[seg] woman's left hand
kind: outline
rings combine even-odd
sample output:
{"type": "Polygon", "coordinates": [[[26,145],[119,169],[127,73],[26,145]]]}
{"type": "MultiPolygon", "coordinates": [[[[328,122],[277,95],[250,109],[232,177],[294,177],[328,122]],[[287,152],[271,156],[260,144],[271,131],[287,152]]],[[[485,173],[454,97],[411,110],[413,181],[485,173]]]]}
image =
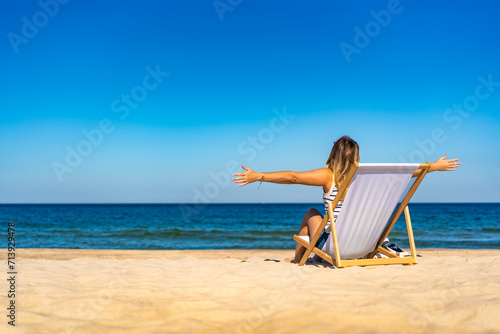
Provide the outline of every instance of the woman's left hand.
{"type": "Polygon", "coordinates": [[[456,161],[460,160],[458,159],[447,159],[448,155],[446,153],[446,155],[440,158],[433,163],[431,165],[431,171],[453,171],[462,164],[456,161]]]}
{"type": "Polygon", "coordinates": [[[238,186],[243,186],[250,183],[254,182],[260,179],[261,178],[261,174],[255,172],[249,168],[248,168],[244,166],[241,167],[247,171],[243,173],[235,173],[234,176],[239,176],[232,179],[235,183],[242,183],[238,186]]]}

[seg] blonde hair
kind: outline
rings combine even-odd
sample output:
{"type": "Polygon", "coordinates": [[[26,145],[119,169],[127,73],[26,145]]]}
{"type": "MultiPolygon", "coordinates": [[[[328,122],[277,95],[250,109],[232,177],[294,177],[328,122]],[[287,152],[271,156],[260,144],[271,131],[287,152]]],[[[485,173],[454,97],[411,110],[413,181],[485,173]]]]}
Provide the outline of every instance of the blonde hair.
{"type": "Polygon", "coordinates": [[[336,141],[335,141],[333,146],[329,157],[326,163],[327,167],[331,169],[334,175],[335,186],[340,189],[342,185],[345,180],[347,173],[354,164],[355,162],[359,162],[359,147],[356,141],[355,141],[348,136],[343,136],[336,141]]]}

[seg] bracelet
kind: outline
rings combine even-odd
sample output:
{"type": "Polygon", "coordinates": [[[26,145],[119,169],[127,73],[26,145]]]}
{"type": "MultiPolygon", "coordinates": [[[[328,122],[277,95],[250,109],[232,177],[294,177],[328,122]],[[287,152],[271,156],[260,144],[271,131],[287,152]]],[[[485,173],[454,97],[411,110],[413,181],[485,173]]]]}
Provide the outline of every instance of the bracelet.
{"type": "Polygon", "coordinates": [[[264,179],[264,174],[262,171],[262,175],[258,188],[259,190],[260,186],[262,183],[264,179]]]}

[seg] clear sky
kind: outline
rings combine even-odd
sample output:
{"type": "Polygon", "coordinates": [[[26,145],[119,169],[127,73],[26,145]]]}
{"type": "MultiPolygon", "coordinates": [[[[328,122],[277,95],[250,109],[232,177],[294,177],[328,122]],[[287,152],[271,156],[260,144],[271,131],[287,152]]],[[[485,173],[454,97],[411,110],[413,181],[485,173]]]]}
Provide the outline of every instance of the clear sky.
{"type": "Polygon", "coordinates": [[[0,203],[83,203],[300,202],[321,202],[322,189],[313,187],[263,184],[258,191],[256,183],[242,188],[228,182],[228,170],[232,173],[236,165],[244,164],[257,171],[309,170],[323,167],[335,139],[347,133],[360,144],[361,162],[432,162],[444,154],[461,159],[462,165],[456,172],[429,174],[413,199],[422,202],[500,202],[499,150],[500,136],[500,3],[496,1],[327,1],[251,1],[247,0],[193,1],[113,1],[43,0],[39,1],[3,1],[0,5],[1,62],[0,137],[0,203]]]}

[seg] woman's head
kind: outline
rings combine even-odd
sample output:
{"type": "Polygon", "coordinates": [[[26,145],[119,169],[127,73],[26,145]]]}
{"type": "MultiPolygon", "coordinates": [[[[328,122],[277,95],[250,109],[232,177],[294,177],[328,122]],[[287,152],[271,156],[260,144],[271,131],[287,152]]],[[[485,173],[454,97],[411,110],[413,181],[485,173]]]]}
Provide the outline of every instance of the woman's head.
{"type": "Polygon", "coordinates": [[[354,164],[354,162],[359,162],[359,147],[357,143],[352,139],[348,136],[342,136],[336,141],[333,146],[329,157],[326,163],[327,167],[331,169],[334,175],[334,179],[336,187],[340,188],[342,184],[345,179],[346,175],[349,170],[354,164]]]}

